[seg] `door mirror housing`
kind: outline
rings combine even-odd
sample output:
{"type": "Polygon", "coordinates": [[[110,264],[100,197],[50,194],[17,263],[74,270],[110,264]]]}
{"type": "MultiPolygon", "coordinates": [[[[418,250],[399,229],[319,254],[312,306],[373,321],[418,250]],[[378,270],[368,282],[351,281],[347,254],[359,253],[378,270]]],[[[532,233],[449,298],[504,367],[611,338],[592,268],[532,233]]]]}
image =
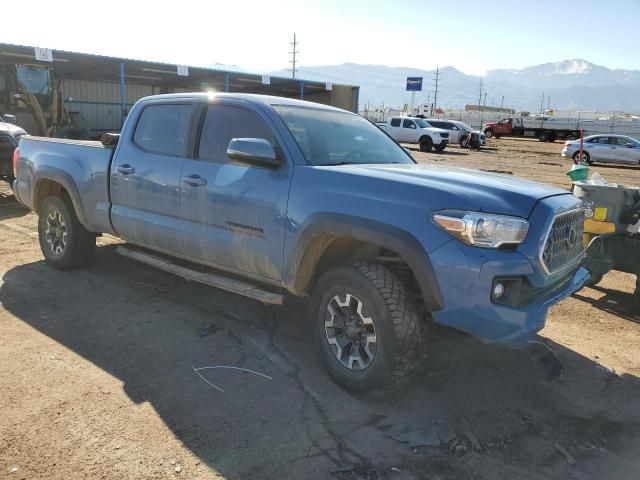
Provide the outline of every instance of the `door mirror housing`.
{"type": "Polygon", "coordinates": [[[270,142],[265,139],[257,138],[233,138],[230,142],[227,149],[227,156],[231,159],[237,162],[261,166],[269,168],[278,168],[282,163],[270,142]]]}
{"type": "Polygon", "coordinates": [[[17,122],[16,116],[15,115],[7,114],[2,114],[0,117],[0,121],[1,121],[14,124],[17,122]]]}

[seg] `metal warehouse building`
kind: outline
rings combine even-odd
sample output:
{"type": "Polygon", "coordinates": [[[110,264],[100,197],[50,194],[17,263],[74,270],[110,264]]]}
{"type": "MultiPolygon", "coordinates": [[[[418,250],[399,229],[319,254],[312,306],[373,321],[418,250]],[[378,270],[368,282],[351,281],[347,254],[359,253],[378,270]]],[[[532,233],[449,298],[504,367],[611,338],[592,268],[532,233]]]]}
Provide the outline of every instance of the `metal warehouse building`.
{"type": "Polygon", "coordinates": [[[6,44],[0,44],[0,114],[13,114],[28,132],[39,135],[55,135],[62,130],[69,132],[71,124],[83,124],[85,133],[70,135],[96,138],[104,132],[119,130],[128,111],[138,98],[154,94],[212,90],[222,92],[260,93],[301,99],[335,106],[357,112],[359,87],[296,79],[152,62],[6,44]]]}

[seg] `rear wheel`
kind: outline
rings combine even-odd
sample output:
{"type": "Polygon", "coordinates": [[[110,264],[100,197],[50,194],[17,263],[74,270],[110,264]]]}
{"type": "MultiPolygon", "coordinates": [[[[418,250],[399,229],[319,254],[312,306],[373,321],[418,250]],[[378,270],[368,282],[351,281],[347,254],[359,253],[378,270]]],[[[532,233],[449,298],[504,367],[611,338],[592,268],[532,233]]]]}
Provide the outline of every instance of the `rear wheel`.
{"type": "Polygon", "coordinates": [[[540,142],[547,142],[549,138],[548,134],[545,132],[541,132],[538,138],[540,142]]]}
{"type": "Polygon", "coordinates": [[[321,276],[314,288],[310,304],[310,317],[313,323],[312,328],[316,348],[325,367],[336,382],[348,390],[365,391],[405,377],[416,363],[424,343],[425,326],[409,298],[401,281],[383,265],[375,263],[357,263],[330,269],[321,276]]]}
{"type": "Polygon", "coordinates": [[[433,143],[430,137],[422,137],[419,142],[419,145],[420,151],[425,152],[431,152],[431,151],[433,147],[433,143]]]}
{"type": "Polygon", "coordinates": [[[90,261],[95,250],[96,238],[95,234],[86,230],[80,222],[68,197],[51,196],[45,199],[39,212],[38,226],[39,242],[45,259],[55,268],[63,270],[75,268],[84,265],[90,261]]]}
{"type": "Polygon", "coordinates": [[[589,165],[591,162],[589,153],[585,151],[582,152],[582,157],[579,151],[578,151],[573,154],[572,158],[575,164],[582,164],[589,165]]]}

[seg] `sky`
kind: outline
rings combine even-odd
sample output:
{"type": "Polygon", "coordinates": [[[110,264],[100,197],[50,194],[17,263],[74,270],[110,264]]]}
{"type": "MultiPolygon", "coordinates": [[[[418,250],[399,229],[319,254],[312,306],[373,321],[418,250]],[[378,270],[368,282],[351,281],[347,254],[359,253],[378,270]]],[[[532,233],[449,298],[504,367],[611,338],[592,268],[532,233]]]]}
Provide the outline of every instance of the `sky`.
{"type": "Polygon", "coordinates": [[[449,2],[425,0],[381,1],[344,0],[202,1],[183,0],[179,2],[159,1],[111,0],[107,3],[82,0],[23,0],[21,14],[3,25],[0,31],[0,42],[197,66],[237,65],[250,72],[265,73],[288,67],[290,42],[295,31],[299,41],[299,64],[306,66],[333,65],[349,62],[430,69],[436,66],[453,66],[467,74],[483,75],[487,70],[498,68],[517,68],[574,58],[581,58],[609,68],[640,69],[638,30],[640,26],[640,0],[535,0],[524,1],[506,0],[490,2],[459,0],[449,2]]]}

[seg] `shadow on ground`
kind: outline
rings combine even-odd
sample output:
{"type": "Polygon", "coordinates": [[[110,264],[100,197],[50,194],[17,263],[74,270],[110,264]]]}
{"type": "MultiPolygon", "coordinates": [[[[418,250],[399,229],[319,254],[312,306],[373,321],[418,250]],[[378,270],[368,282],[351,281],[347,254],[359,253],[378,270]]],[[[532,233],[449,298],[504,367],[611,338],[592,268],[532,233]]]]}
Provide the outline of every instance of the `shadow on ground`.
{"type": "Polygon", "coordinates": [[[57,272],[43,262],[22,265],[7,272],[0,290],[0,301],[10,313],[122,381],[126,394],[135,402],[149,402],[178,439],[205,463],[229,479],[259,478],[352,479],[493,479],[498,478],[543,479],[566,478],[619,480],[639,477],[640,382],[637,377],[616,374],[569,349],[549,341],[534,348],[509,349],[485,345],[448,330],[431,335],[424,366],[405,388],[355,397],[333,384],[319,365],[306,335],[304,301],[289,301],[286,306],[274,308],[179,279],[117,256],[113,247],[101,247],[91,268],[74,272],[57,272]],[[238,371],[200,371],[209,384],[193,372],[193,368],[224,365],[245,368],[270,376],[272,380],[238,371]],[[409,437],[417,431],[433,445],[410,448],[409,437]],[[562,448],[577,462],[571,465],[562,448]]]}
{"type": "Polygon", "coordinates": [[[2,181],[0,181],[0,221],[13,218],[21,217],[29,213],[29,210],[18,203],[8,187],[4,185],[2,181]]]}

